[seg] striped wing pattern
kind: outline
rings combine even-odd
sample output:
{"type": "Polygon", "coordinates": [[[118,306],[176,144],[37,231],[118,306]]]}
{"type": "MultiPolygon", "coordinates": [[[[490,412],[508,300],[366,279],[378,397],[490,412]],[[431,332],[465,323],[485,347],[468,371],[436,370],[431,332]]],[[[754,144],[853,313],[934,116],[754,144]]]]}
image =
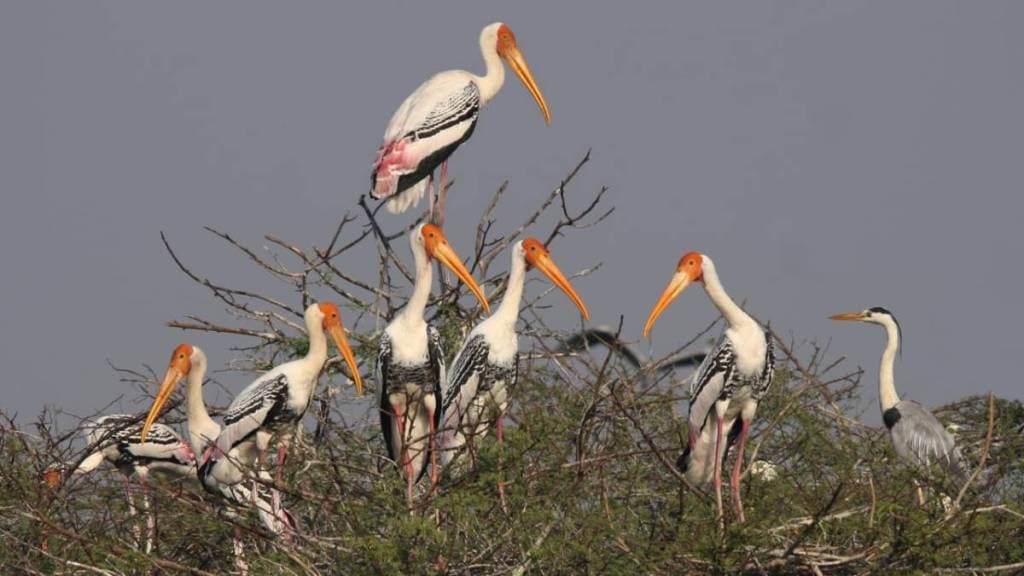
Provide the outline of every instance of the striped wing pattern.
{"type": "Polygon", "coordinates": [[[114,464],[123,465],[156,461],[166,461],[186,465],[193,463],[184,459],[181,449],[184,445],[183,441],[173,429],[160,423],[154,423],[148,434],[145,442],[141,442],[141,422],[133,415],[118,414],[104,416],[86,424],[84,430],[90,443],[98,443],[97,450],[107,446],[117,447],[118,459],[114,464]]]}
{"type": "Polygon", "coordinates": [[[226,454],[234,447],[247,439],[262,427],[271,427],[276,423],[290,419],[291,415],[287,408],[289,388],[286,374],[270,375],[248,387],[233,401],[224,414],[223,418],[225,426],[217,440],[217,447],[221,454],[226,454]]]}

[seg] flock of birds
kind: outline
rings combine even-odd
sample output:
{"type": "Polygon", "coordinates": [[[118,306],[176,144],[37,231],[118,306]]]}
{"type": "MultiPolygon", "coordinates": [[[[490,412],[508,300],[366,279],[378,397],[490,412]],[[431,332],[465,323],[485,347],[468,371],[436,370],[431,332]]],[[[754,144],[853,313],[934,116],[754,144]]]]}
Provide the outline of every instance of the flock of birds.
{"type": "MultiPolygon", "coordinates": [[[[536,101],[547,124],[551,112],[509,27],[499,22],[484,28],[479,41],[487,71],[483,77],[459,70],[441,72],[425,82],[403,102],[390,120],[373,166],[370,196],[385,201],[390,212],[403,213],[428,194],[430,222],[417,225],[408,237],[415,264],[415,281],[409,301],[391,320],[381,335],[375,370],[381,428],[388,456],[407,483],[407,499],[414,500],[414,486],[428,475],[432,493],[447,467],[494,426],[499,444],[503,438],[503,418],[518,376],[517,323],[525,279],[530,267],[539,270],[575,304],[584,320],[590,319],[588,309],[541,241],[529,237],[511,246],[509,277],[503,299],[492,314],[487,298],[442,232],[448,157],[472,134],[481,108],[493,99],[504,83],[505,63],[517,74],[536,101]],[[489,316],[470,331],[448,370],[439,332],[423,318],[432,287],[434,261],[449,269],[472,293],[489,316]],[[435,169],[441,170],[440,183],[433,183],[435,169]]],[[[347,341],[340,311],[332,302],[309,305],[304,316],[310,346],[305,356],[267,371],[236,396],[217,423],[206,410],[201,389],[209,363],[201,348],[185,343],[175,349],[158,392],[143,424],[130,415],[105,416],[85,426],[90,446],[96,448],[70,473],[82,475],[107,460],[126,474],[126,488],[133,473],[141,481],[146,511],[145,484],[149,470],[162,469],[198,478],[204,488],[232,508],[254,507],[268,531],[286,536],[298,528],[293,517],[281,505],[279,486],[289,444],[302,420],[328,357],[328,334],[340,352],[358,393],[364,388],[357,361],[347,341]],[[182,380],[186,382],[187,443],[170,428],[155,421],[182,380]],[[264,469],[265,452],[274,442],[277,446],[276,475],[264,469]]],[[[737,446],[730,484],[737,521],[744,521],[740,484],[745,445],[760,402],[772,385],[775,363],[772,336],[726,293],[713,260],[703,253],[685,253],[645,323],[642,334],[648,338],[662,312],[691,284],[701,285],[728,325],[723,335],[692,376],[689,406],[689,440],[677,463],[689,484],[699,488],[714,486],[719,523],[724,517],[721,474],[728,451],[737,446]]],[[[961,476],[963,461],[951,435],[925,407],[897,396],[892,371],[900,344],[900,326],[890,311],[878,307],[831,317],[835,320],[872,323],[884,326],[888,339],[881,361],[879,392],[883,420],[898,456],[923,467],[936,463],[961,476]]],[[[238,568],[245,571],[240,535],[236,530],[234,546],[238,568]]],[[[67,475],[63,469],[50,469],[46,479],[56,486],[67,475]]],[[[154,523],[148,514],[146,550],[152,546],[154,523]]],[[[499,482],[498,491],[504,504],[504,486],[499,482]]],[[[136,514],[129,487],[130,513],[136,514]]]]}

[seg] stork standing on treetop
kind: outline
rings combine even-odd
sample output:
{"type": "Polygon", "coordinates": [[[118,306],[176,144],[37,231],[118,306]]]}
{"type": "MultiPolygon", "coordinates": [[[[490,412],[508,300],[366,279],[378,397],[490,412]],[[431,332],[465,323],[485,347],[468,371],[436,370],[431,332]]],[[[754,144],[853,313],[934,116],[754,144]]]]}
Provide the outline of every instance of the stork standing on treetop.
{"type": "MultiPolygon", "coordinates": [[[[458,449],[467,442],[467,437],[478,438],[485,434],[491,423],[495,421],[498,443],[503,441],[503,418],[507,408],[509,391],[516,385],[518,373],[518,337],[516,328],[528,265],[535,267],[544,274],[576,304],[584,320],[589,320],[588,309],[569,281],[554,262],[544,244],[534,238],[527,238],[514,244],[511,250],[511,263],[504,298],[494,314],[476,326],[465,339],[453,362],[453,368],[448,374],[444,398],[444,422],[442,428],[442,466],[450,463],[458,449]]],[[[499,481],[499,491],[504,508],[504,484],[499,481]]]]}
{"type": "MultiPolygon", "coordinates": [[[[882,307],[874,307],[862,311],[833,315],[830,319],[838,321],[855,321],[880,325],[886,330],[887,344],[882,355],[879,377],[879,401],[884,424],[888,430],[894,448],[898,456],[911,464],[925,468],[935,463],[961,481],[966,480],[966,472],[961,453],[950,433],[927,408],[911,400],[901,400],[896,391],[894,381],[894,363],[901,346],[902,336],[900,325],[890,311],[882,307]]],[[[919,503],[923,504],[923,492],[918,490],[919,503]]]]}
{"type": "Polygon", "coordinates": [[[707,355],[690,382],[689,443],[676,464],[693,486],[705,486],[713,480],[720,527],[724,521],[721,487],[721,469],[729,449],[738,436],[739,446],[731,477],[732,498],[740,523],[745,519],[740,493],[740,476],[746,440],[759,403],[770,387],[775,372],[772,339],[759,324],[733,301],[725,291],[711,258],[697,252],[689,252],[680,259],[675,272],[647,319],[643,331],[644,337],[648,337],[657,319],[675,298],[694,282],[702,283],[709,298],[726,320],[728,327],[714,349],[707,355]]]}
{"type": "Polygon", "coordinates": [[[546,123],[550,124],[550,111],[509,26],[499,22],[485,27],[480,34],[480,47],[487,71],[483,77],[461,70],[450,70],[436,74],[418,87],[400,106],[390,120],[372,168],[370,195],[375,199],[387,201],[388,211],[399,214],[418,202],[433,181],[434,170],[441,165],[440,182],[430,200],[431,222],[443,227],[447,160],[454,150],[472,135],[480,109],[492,100],[502,86],[505,78],[504,60],[518,76],[537,102],[546,123]]]}
{"type": "Polygon", "coordinates": [[[380,393],[380,418],[383,436],[390,458],[398,464],[400,472],[407,480],[407,499],[411,505],[413,494],[413,485],[422,475],[429,459],[431,466],[431,486],[437,486],[436,433],[442,412],[442,390],[446,375],[444,356],[439,331],[423,318],[432,287],[432,259],[436,259],[454,272],[477,298],[487,313],[491,311],[485,296],[448,242],[441,229],[432,224],[425,223],[417,226],[410,235],[410,246],[414,256],[416,277],[412,294],[406,305],[386,327],[380,339],[376,369],[376,375],[380,393]]]}
{"type": "MultiPolygon", "coordinates": [[[[76,476],[90,473],[106,460],[122,473],[130,515],[134,517],[137,513],[131,493],[131,475],[137,476],[142,489],[144,513],[147,517],[147,532],[144,548],[147,553],[151,552],[155,530],[155,520],[150,509],[147,484],[150,471],[164,471],[183,476],[196,476],[195,455],[172,428],[161,424],[155,425],[147,436],[133,415],[113,414],[86,421],[82,427],[82,432],[93,451],[70,473],[76,476]]],[[[64,479],[64,466],[59,464],[48,469],[43,478],[52,489],[58,487],[64,479]]],[[[137,525],[132,527],[136,540],[141,540],[137,525]]]]}
{"type": "MultiPolygon", "coordinates": [[[[186,408],[189,440],[193,453],[202,455],[212,448],[221,431],[221,426],[209,416],[203,397],[202,390],[208,364],[206,354],[198,347],[185,343],[175,348],[161,385],[142,427],[142,435],[155,431],[161,424],[154,424],[162,409],[181,380],[186,379],[186,408]]],[[[241,464],[255,461],[254,443],[241,443],[229,455],[228,460],[233,466],[223,465],[216,469],[216,473],[208,474],[203,478],[203,486],[209,492],[221,497],[234,506],[243,507],[254,505],[264,526],[274,534],[281,535],[287,529],[294,530],[296,526],[291,514],[283,509],[274,509],[274,489],[268,489],[262,483],[254,483],[251,490],[243,480],[246,476],[241,464]]],[[[233,538],[236,567],[244,573],[247,568],[244,561],[241,537],[241,527],[236,525],[233,538]]],[[[259,469],[258,477],[264,483],[272,481],[268,472],[259,469]]]]}
{"type": "MultiPolygon", "coordinates": [[[[330,334],[347,365],[358,394],[362,394],[363,384],[356,360],[346,339],[339,309],[334,303],[311,304],[304,313],[308,342],[308,353],[302,358],[282,364],[265,373],[239,393],[223,414],[224,427],[217,438],[214,451],[201,457],[199,473],[202,480],[209,474],[222,478],[238,465],[225,456],[245,444],[255,441],[257,450],[257,461],[261,466],[266,449],[275,435],[279,436],[276,481],[280,483],[289,441],[307,409],[320,374],[328,359],[326,333],[330,334]]],[[[279,494],[275,492],[274,512],[279,509],[279,494]]]]}

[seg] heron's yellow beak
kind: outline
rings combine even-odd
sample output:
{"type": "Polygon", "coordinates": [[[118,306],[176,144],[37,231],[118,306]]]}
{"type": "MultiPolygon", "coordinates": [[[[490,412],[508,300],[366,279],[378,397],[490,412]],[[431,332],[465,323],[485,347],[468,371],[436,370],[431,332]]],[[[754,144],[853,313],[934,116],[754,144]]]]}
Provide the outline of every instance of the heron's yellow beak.
{"type": "Polygon", "coordinates": [[[584,320],[589,320],[590,316],[587,308],[582,299],[539,241],[528,239],[523,243],[526,248],[526,261],[543,273],[548,279],[568,296],[578,308],[584,320]]]}
{"type": "Polygon", "coordinates": [[[459,256],[451,246],[447,239],[439,228],[431,224],[426,224],[423,230],[425,248],[429,256],[435,258],[454,273],[468,288],[479,301],[486,313],[490,314],[490,307],[481,287],[477,284],[459,256]]]}
{"type": "Polygon", "coordinates": [[[352,350],[345,336],[343,327],[340,320],[336,323],[331,323],[327,325],[327,330],[340,352],[348,367],[357,391],[359,395],[363,395],[363,382],[352,350]]]}
{"type": "Polygon", "coordinates": [[[849,312],[830,316],[830,320],[843,321],[860,321],[864,320],[865,316],[863,312],[849,312]]]}

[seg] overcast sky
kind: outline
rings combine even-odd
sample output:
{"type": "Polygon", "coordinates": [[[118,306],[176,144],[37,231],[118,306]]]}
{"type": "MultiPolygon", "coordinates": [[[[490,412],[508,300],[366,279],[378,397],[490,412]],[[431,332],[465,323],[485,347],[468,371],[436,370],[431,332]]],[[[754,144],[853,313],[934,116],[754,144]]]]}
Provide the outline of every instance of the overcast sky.
{"type": "MultiPolygon", "coordinates": [[[[225,319],[208,294],[178,273],[159,242],[162,229],[189,264],[218,282],[274,291],[277,284],[201,229],[212,225],[258,247],[268,232],[307,246],[324,242],[340,217],[368,187],[369,167],[387,121],[402,99],[431,74],[455,67],[483,73],[477,41],[482,26],[500,19],[512,27],[551,107],[554,123],[547,128],[527,92],[512,77],[482,116],[474,137],[453,156],[447,232],[457,249],[470,254],[475,220],[503,179],[512,184],[498,219],[509,227],[550,190],[589,147],[594,155],[572,192],[589,193],[606,184],[617,211],[601,229],[573,236],[553,246],[553,256],[567,271],[605,262],[600,272],[576,283],[599,325],[626,315],[625,332],[638,337],[644,319],[683,252],[699,249],[714,258],[727,291],[776,329],[825,342],[869,370],[864,396],[874,403],[882,329],[831,323],[833,313],[880,305],[893,309],[906,331],[896,383],[903,396],[934,404],[989,390],[1020,399],[1024,394],[1016,361],[1024,355],[1021,264],[1024,160],[1024,2],[1003,1],[602,3],[475,1],[441,7],[434,2],[116,1],[49,2],[26,0],[0,4],[0,181],[4,190],[0,217],[2,410],[27,420],[48,403],[86,414],[128,392],[123,410],[144,409],[106,364],[165,366],[174,345],[187,338],[205,348],[218,369],[244,338],[181,334],[163,323],[190,312],[225,319]]],[[[653,352],[668,352],[716,316],[709,300],[696,289],[680,298],[654,329],[653,352]]],[[[374,279],[375,266],[368,251],[337,263],[350,273],[374,279]]],[[[552,299],[554,324],[569,328],[575,320],[569,301],[552,299]]],[[[221,381],[237,393],[250,377],[227,374],[221,381]]]]}

